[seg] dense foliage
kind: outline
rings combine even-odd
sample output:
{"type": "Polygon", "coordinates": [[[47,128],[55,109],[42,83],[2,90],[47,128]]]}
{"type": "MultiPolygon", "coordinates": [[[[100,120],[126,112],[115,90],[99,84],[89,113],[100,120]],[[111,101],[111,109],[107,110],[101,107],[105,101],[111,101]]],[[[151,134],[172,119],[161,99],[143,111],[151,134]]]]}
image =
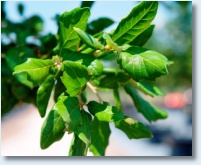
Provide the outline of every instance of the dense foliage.
{"type": "MultiPolygon", "coordinates": [[[[47,42],[42,43],[40,47],[44,47],[44,52],[40,52],[38,56],[34,56],[33,50],[21,43],[21,40],[16,42],[12,52],[7,52],[5,56],[5,64],[9,65],[10,69],[14,70],[13,74],[16,81],[28,89],[27,95],[30,89],[34,89],[36,98],[35,102],[38,108],[41,117],[46,117],[42,126],[40,143],[42,149],[46,149],[55,142],[60,140],[66,133],[74,135],[69,152],[69,156],[78,156],[87,155],[88,149],[96,156],[103,156],[108,145],[109,137],[111,133],[109,123],[114,123],[116,128],[120,130],[127,135],[129,139],[151,138],[152,134],[144,124],[128,116],[125,116],[120,97],[119,89],[123,88],[132,99],[138,112],[140,113],[150,122],[166,118],[167,113],[148,102],[139,95],[138,90],[153,97],[164,94],[161,89],[149,83],[159,77],[168,74],[167,68],[169,61],[165,56],[154,50],[147,49],[142,47],[150,37],[153,31],[154,27],[151,23],[157,14],[158,2],[145,1],[136,5],[126,17],[122,19],[115,30],[110,33],[103,32],[104,29],[113,23],[111,19],[101,18],[88,24],[88,19],[90,16],[90,8],[83,3],[81,8],[76,8],[70,11],[66,11],[60,16],[58,21],[59,27],[57,45],[54,47],[45,45],[51,43],[50,38],[55,41],[54,36],[48,36],[47,42]],[[113,90],[116,105],[111,105],[98,95],[98,90],[105,89],[113,90]],[[53,90],[55,103],[50,112],[46,116],[46,109],[53,90]],[[91,89],[97,97],[99,101],[91,100],[87,100],[86,89],[91,89]],[[110,67],[104,65],[104,59],[111,63],[110,67]],[[45,49],[51,47],[53,51],[45,49]],[[112,65],[114,60],[116,65],[112,65]],[[12,60],[16,57],[17,60],[12,60]]],[[[41,23],[33,27],[41,27],[41,23]]]]}

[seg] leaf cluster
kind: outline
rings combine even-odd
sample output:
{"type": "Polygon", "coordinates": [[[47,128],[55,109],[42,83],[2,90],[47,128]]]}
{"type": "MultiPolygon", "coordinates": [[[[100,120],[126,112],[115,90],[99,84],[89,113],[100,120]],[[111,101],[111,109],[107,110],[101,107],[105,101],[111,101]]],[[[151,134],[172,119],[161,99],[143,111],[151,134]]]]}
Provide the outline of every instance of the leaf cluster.
{"type": "Polygon", "coordinates": [[[41,117],[46,117],[41,130],[41,135],[40,144],[42,149],[46,149],[55,142],[60,140],[67,131],[68,134],[73,133],[73,137],[69,153],[70,156],[80,156],[87,155],[88,150],[92,152],[95,156],[103,156],[108,145],[111,131],[108,123],[114,123],[116,128],[120,130],[127,135],[129,139],[151,138],[152,134],[144,124],[129,116],[125,116],[119,93],[121,86],[133,100],[137,111],[140,113],[150,122],[166,118],[168,114],[145,100],[138,94],[138,90],[150,96],[164,95],[164,93],[157,87],[148,83],[150,81],[154,81],[159,77],[167,74],[168,59],[163,55],[153,50],[142,48],[151,35],[154,27],[151,23],[156,15],[158,6],[158,2],[145,1],[140,3],[132,9],[128,16],[121,20],[116,29],[111,33],[106,33],[102,30],[113,22],[111,21],[99,26],[100,22],[107,20],[105,19],[99,19],[88,24],[88,20],[90,16],[90,10],[88,7],[76,8],[70,11],[64,12],[59,19],[59,33],[58,44],[53,50],[55,54],[51,59],[41,59],[29,58],[23,63],[14,67],[14,75],[23,74],[26,81],[30,82],[33,86],[38,87],[36,101],[38,108],[41,117]],[[111,105],[100,97],[98,93],[99,89],[110,89],[114,91],[114,95],[115,105],[111,105]],[[99,102],[92,100],[88,101],[85,95],[87,88],[91,89],[97,97],[99,102]],[[46,116],[47,107],[52,90],[54,92],[55,104],[46,116]],[[116,65],[109,67],[104,65],[104,60],[114,61],[116,65]],[[112,54],[112,58],[106,59],[112,54]]]}

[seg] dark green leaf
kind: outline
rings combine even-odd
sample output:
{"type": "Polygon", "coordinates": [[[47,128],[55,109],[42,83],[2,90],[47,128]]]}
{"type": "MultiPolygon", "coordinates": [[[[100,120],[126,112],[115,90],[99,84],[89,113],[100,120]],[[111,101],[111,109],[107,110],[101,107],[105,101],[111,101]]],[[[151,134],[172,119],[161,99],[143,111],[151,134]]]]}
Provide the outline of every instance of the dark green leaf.
{"type": "Polygon", "coordinates": [[[14,73],[12,74],[16,74],[26,72],[28,76],[28,80],[29,80],[35,84],[35,86],[39,85],[41,83],[45,80],[49,73],[51,67],[55,65],[54,64],[51,59],[50,61],[49,59],[45,60],[40,59],[28,58],[28,60],[24,63],[15,67],[14,69],[14,73]]]}
{"type": "Polygon", "coordinates": [[[74,134],[74,136],[72,140],[69,152],[69,154],[67,155],[72,156],[86,156],[86,144],[77,136],[79,135],[74,134]]]}
{"type": "Polygon", "coordinates": [[[142,47],[149,39],[152,35],[155,25],[150,25],[152,26],[148,26],[150,27],[148,28],[138,36],[132,41],[131,40],[130,45],[138,46],[142,47]]]}
{"type": "Polygon", "coordinates": [[[121,112],[123,111],[123,107],[121,101],[119,93],[119,89],[113,89],[113,92],[115,104],[117,109],[121,112]]]}
{"type": "Polygon", "coordinates": [[[110,126],[109,128],[109,123],[105,122],[97,121],[99,120],[95,117],[92,123],[91,124],[91,140],[90,151],[96,156],[104,156],[105,154],[106,147],[108,146],[109,142],[109,137],[111,133],[110,126]]]}
{"type": "Polygon", "coordinates": [[[77,50],[78,46],[80,40],[77,34],[74,30],[73,27],[76,27],[81,29],[84,30],[86,29],[87,21],[90,15],[90,11],[89,8],[76,8],[72,10],[73,11],[63,13],[60,18],[59,25],[60,29],[59,36],[59,43],[60,53],[58,54],[61,54],[64,48],[66,48],[72,50],[77,50]]]}
{"type": "Polygon", "coordinates": [[[94,76],[95,77],[100,76],[101,72],[102,74],[103,69],[103,65],[99,60],[94,58],[93,56],[88,56],[90,55],[83,54],[79,52],[75,52],[67,50],[65,50],[65,53],[63,55],[63,61],[67,60],[77,62],[79,62],[86,66],[88,69],[89,74],[94,76]]]}
{"type": "Polygon", "coordinates": [[[46,80],[42,83],[38,89],[37,94],[37,106],[41,117],[44,117],[46,113],[46,111],[48,104],[49,100],[54,84],[55,80],[54,82],[54,77],[56,76],[52,75],[49,75],[46,80]]]}
{"type": "Polygon", "coordinates": [[[123,72],[119,72],[116,74],[108,74],[101,79],[100,78],[99,87],[106,88],[115,89],[119,87],[123,84],[127,82],[130,78],[130,76],[129,76],[123,72]]]}
{"type": "Polygon", "coordinates": [[[168,74],[167,67],[168,63],[168,59],[166,57],[159,53],[155,51],[142,48],[138,47],[131,47],[127,49],[126,52],[121,52],[119,57],[118,62],[119,63],[121,68],[125,70],[135,81],[138,81],[142,79],[151,80],[155,80],[157,77],[168,74]]]}
{"type": "Polygon", "coordinates": [[[86,144],[86,148],[85,153],[87,153],[88,148],[90,144],[91,134],[91,130],[90,126],[92,119],[91,115],[83,110],[81,111],[82,121],[81,127],[80,125],[76,131],[75,129],[75,134],[77,134],[80,139],[86,144]]]}
{"type": "Polygon", "coordinates": [[[65,123],[62,118],[57,111],[51,110],[49,114],[45,120],[42,126],[41,131],[40,143],[41,149],[45,149],[49,147],[49,146],[55,142],[60,140],[63,136],[65,132],[65,123]]]}
{"type": "Polygon", "coordinates": [[[64,85],[61,80],[62,79],[57,79],[56,84],[54,90],[54,100],[56,103],[58,98],[66,89],[64,85]]]}
{"type": "Polygon", "coordinates": [[[94,2],[95,1],[81,1],[81,8],[86,7],[92,8],[91,7],[93,6],[94,2]]]}
{"type": "Polygon", "coordinates": [[[129,82],[133,85],[131,86],[133,86],[141,91],[147,95],[150,95],[151,97],[158,96],[164,96],[165,94],[160,88],[154,85],[143,82],[135,82],[134,80],[129,82]]]}
{"type": "Polygon", "coordinates": [[[139,113],[143,113],[142,114],[149,122],[158,120],[159,119],[163,119],[168,117],[166,116],[168,116],[166,112],[154,106],[150,103],[144,100],[130,84],[127,84],[125,87],[126,92],[130,95],[133,100],[134,103],[139,113]]]}
{"type": "Polygon", "coordinates": [[[62,95],[64,96],[60,96],[58,100],[52,109],[57,110],[57,111],[63,119],[63,120],[67,125],[68,123],[67,131],[70,133],[76,130],[79,125],[80,125],[82,120],[80,111],[80,107],[78,99],[75,97],[70,97],[66,96],[62,95]]]}
{"type": "MultiPolygon", "coordinates": [[[[13,48],[9,49],[9,50],[6,54],[5,58],[8,65],[11,70],[13,70],[14,67],[25,62],[29,57],[34,57],[34,53],[33,52],[30,48],[24,47],[19,47],[17,48],[13,48]]],[[[15,74],[16,79],[23,84],[31,88],[33,88],[33,83],[32,83],[29,81],[27,79],[26,73],[21,73],[16,75],[15,74]]]]}
{"type": "Polygon", "coordinates": [[[67,89],[67,93],[71,96],[76,96],[82,89],[86,84],[89,79],[89,77],[87,69],[85,66],[79,63],[74,62],[70,61],[64,61],[63,64],[63,70],[64,72],[62,77],[61,78],[61,79],[63,83],[66,87],[67,89]]]}
{"type": "Polygon", "coordinates": [[[23,15],[24,11],[24,5],[20,3],[19,5],[18,3],[18,10],[20,15],[23,15]]]}
{"type": "Polygon", "coordinates": [[[149,27],[157,12],[158,4],[158,2],[156,1],[143,1],[133,8],[129,15],[123,19],[121,21],[118,26],[114,32],[112,37],[115,42],[119,45],[124,45],[122,44],[128,43],[132,41],[145,30],[149,27]]]}
{"type": "Polygon", "coordinates": [[[126,119],[115,122],[116,129],[117,128],[121,130],[127,135],[129,139],[136,139],[145,138],[149,138],[153,137],[152,135],[145,125],[131,118],[126,118],[126,119]]]}
{"type": "Polygon", "coordinates": [[[78,28],[74,27],[74,29],[82,41],[84,43],[89,47],[96,50],[104,50],[104,45],[101,44],[97,39],[90,35],[86,32],[85,32],[78,28]]]}
{"type": "Polygon", "coordinates": [[[86,30],[91,34],[94,34],[104,30],[104,29],[108,27],[114,23],[114,21],[109,18],[103,17],[99,18],[97,20],[93,20],[93,21],[89,23],[89,29],[86,30]]]}
{"type": "Polygon", "coordinates": [[[99,121],[112,122],[124,119],[124,115],[117,110],[116,107],[110,106],[109,107],[105,101],[103,104],[98,103],[94,101],[91,101],[87,104],[89,112],[98,118],[99,121]]]}

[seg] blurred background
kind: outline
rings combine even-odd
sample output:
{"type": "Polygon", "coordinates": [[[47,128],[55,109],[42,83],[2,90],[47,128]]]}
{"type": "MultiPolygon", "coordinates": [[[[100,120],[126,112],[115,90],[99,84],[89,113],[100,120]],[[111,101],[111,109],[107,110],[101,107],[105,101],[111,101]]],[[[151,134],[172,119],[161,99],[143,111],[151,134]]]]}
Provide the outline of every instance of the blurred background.
{"type": "MultiPolygon", "coordinates": [[[[56,39],[55,35],[58,30],[58,19],[60,14],[67,10],[69,11],[76,7],[83,6],[91,6],[91,16],[89,20],[90,25],[88,29],[93,34],[97,28],[103,28],[108,32],[115,28],[121,19],[126,16],[129,12],[137,3],[129,1],[123,2],[110,2],[106,1],[88,2],[83,3],[79,1],[72,2],[68,1],[58,2],[31,2],[1,1],[1,154],[4,156],[66,156],[68,151],[72,136],[66,134],[62,140],[55,143],[46,150],[41,150],[39,145],[40,133],[40,129],[44,119],[41,119],[35,105],[36,89],[31,87],[21,76],[13,76],[12,71],[13,67],[23,62],[29,57],[51,58],[53,54],[52,50],[56,44],[56,39]],[[104,21],[105,25],[96,23],[100,17],[108,18],[104,21]]],[[[151,139],[130,140],[111,124],[112,133],[110,139],[110,143],[106,151],[107,156],[192,156],[192,52],[192,2],[188,1],[182,2],[159,2],[159,7],[157,15],[153,22],[155,28],[152,36],[144,47],[155,50],[163,54],[170,60],[175,63],[169,67],[169,75],[158,78],[155,84],[161,87],[166,94],[166,97],[158,97],[152,98],[148,96],[143,96],[146,100],[150,101],[155,105],[162,108],[168,112],[169,116],[166,120],[162,120],[152,123],[148,123],[141,114],[135,113],[137,112],[130,97],[125,94],[122,89],[121,97],[126,115],[133,117],[147,125],[155,137],[151,139]]],[[[99,92],[103,98],[114,104],[112,93],[99,92]]],[[[88,100],[93,99],[93,94],[88,94],[88,100]]],[[[48,109],[50,109],[54,103],[52,98],[48,109]]]]}

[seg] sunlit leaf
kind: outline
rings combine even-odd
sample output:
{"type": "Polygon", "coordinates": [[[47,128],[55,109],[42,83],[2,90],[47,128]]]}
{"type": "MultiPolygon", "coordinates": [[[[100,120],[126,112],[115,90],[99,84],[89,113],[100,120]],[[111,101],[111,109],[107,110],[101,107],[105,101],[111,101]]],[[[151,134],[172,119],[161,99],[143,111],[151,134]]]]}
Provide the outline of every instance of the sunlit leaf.
{"type": "Polygon", "coordinates": [[[37,106],[41,117],[44,117],[46,113],[46,111],[50,97],[54,84],[55,80],[54,82],[54,78],[55,76],[53,75],[49,75],[46,80],[42,83],[38,89],[37,94],[37,106]]]}
{"type": "Polygon", "coordinates": [[[150,103],[144,100],[130,84],[127,84],[125,87],[125,91],[130,95],[133,100],[134,103],[139,113],[141,113],[149,122],[158,120],[159,119],[164,119],[168,117],[167,112],[156,107],[150,103]]]}
{"type": "Polygon", "coordinates": [[[168,74],[167,67],[168,63],[168,59],[166,57],[159,53],[155,51],[146,49],[145,48],[135,47],[129,47],[125,52],[121,52],[119,57],[118,62],[119,63],[121,68],[127,72],[135,81],[138,81],[142,79],[150,80],[154,80],[158,77],[168,74]]]}
{"type": "Polygon", "coordinates": [[[71,96],[76,96],[82,89],[86,84],[89,79],[89,77],[87,69],[85,66],[79,63],[74,62],[70,61],[64,61],[63,64],[63,77],[62,75],[61,79],[63,83],[66,87],[67,89],[67,93],[71,96]]]}
{"type": "Polygon", "coordinates": [[[67,11],[60,16],[59,27],[60,28],[59,35],[59,45],[56,47],[59,47],[60,52],[58,53],[61,55],[64,48],[66,48],[72,50],[77,50],[80,39],[77,34],[73,28],[74,27],[80,28],[80,29],[84,30],[86,29],[87,21],[90,15],[90,11],[89,8],[75,8],[69,12],[67,11]]]}
{"type": "Polygon", "coordinates": [[[86,156],[87,153],[85,152],[87,151],[86,144],[77,136],[79,135],[74,134],[74,136],[71,143],[70,149],[68,155],[71,156],[86,156]]]}
{"type": "Polygon", "coordinates": [[[89,47],[96,50],[97,49],[104,50],[104,45],[103,45],[99,42],[98,41],[98,40],[86,32],[85,32],[78,28],[74,27],[74,29],[80,38],[83,42],[84,43],[89,47]]]}
{"type": "Polygon", "coordinates": [[[28,59],[25,63],[18,65],[14,68],[14,70],[13,74],[16,74],[26,72],[28,77],[28,80],[34,83],[35,85],[36,86],[43,82],[49,74],[50,68],[55,65],[54,64],[52,61],[53,60],[46,59],[48,60],[36,59],[32,58],[28,58],[28,59]]]}
{"type": "Polygon", "coordinates": [[[124,119],[124,115],[120,112],[118,111],[116,107],[110,106],[106,104],[108,103],[104,102],[103,104],[98,103],[95,101],[91,101],[87,104],[89,112],[95,116],[96,116],[99,121],[112,122],[124,119]]]}
{"type": "Polygon", "coordinates": [[[49,146],[55,142],[60,140],[63,136],[65,132],[65,123],[62,118],[57,111],[51,110],[44,122],[41,129],[41,134],[40,143],[41,149],[45,149],[49,147],[49,146]]]}
{"type": "Polygon", "coordinates": [[[109,128],[109,123],[100,121],[95,117],[92,123],[91,124],[91,140],[90,151],[96,156],[105,156],[105,152],[107,145],[108,147],[109,141],[109,137],[111,133],[110,126],[109,128]]]}
{"type": "Polygon", "coordinates": [[[121,21],[115,30],[113,34],[112,38],[118,45],[122,45],[126,43],[128,43],[132,41],[145,30],[149,27],[151,22],[152,22],[156,15],[158,6],[158,2],[156,1],[142,1],[144,2],[140,2],[137,6],[135,6],[129,14],[128,16],[121,20],[121,21]]]}
{"type": "Polygon", "coordinates": [[[134,139],[147,138],[151,138],[152,136],[152,135],[145,125],[144,124],[137,121],[131,118],[129,118],[127,117],[126,119],[115,122],[116,129],[117,128],[121,130],[126,134],[129,139],[134,139]]]}
{"type": "Polygon", "coordinates": [[[78,99],[75,97],[64,96],[60,96],[58,100],[54,106],[53,107],[54,110],[58,110],[57,111],[63,119],[63,121],[67,124],[67,128],[66,130],[70,133],[76,130],[81,123],[82,120],[80,111],[80,107],[78,99]]]}

